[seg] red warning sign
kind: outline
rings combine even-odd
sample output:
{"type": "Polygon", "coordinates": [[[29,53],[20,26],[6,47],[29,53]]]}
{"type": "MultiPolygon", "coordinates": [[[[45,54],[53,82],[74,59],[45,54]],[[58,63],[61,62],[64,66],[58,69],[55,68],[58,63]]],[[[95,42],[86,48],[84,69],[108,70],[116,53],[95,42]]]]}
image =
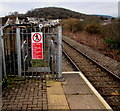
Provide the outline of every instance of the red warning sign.
{"type": "Polygon", "coordinates": [[[32,48],[32,59],[43,59],[43,36],[42,32],[32,32],[31,34],[32,48]]]}

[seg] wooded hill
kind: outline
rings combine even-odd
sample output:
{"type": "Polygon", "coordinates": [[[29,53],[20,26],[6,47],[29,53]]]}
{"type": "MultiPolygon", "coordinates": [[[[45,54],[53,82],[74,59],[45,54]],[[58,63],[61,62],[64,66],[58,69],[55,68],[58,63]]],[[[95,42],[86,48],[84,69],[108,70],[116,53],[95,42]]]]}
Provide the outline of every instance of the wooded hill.
{"type": "Polygon", "coordinates": [[[37,17],[49,19],[61,19],[72,18],[76,18],[80,19],[81,18],[85,18],[83,17],[87,15],[78,12],[72,11],[68,9],[61,8],[55,7],[46,7],[44,8],[38,8],[28,11],[27,12],[25,15],[26,16],[37,17]]]}
{"type": "Polygon", "coordinates": [[[64,19],[71,18],[84,19],[86,21],[92,21],[90,20],[95,21],[99,21],[102,17],[102,18],[103,21],[106,17],[103,17],[101,15],[101,17],[97,17],[96,15],[89,15],[81,13],[67,9],[58,7],[46,7],[44,8],[37,8],[30,10],[29,10],[24,14],[19,14],[19,12],[14,12],[9,15],[8,15],[4,17],[2,17],[2,24],[6,24],[4,23],[6,22],[8,18],[12,18],[10,19],[17,17],[19,17],[19,19],[26,19],[26,17],[32,17],[50,19],[64,19]]]}

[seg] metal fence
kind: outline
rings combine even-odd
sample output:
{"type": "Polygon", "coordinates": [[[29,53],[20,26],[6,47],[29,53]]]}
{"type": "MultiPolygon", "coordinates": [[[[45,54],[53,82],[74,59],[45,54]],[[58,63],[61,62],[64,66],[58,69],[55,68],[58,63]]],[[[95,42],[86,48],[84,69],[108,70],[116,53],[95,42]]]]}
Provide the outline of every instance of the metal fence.
{"type": "Polygon", "coordinates": [[[61,26],[53,27],[48,27],[30,26],[25,26],[13,25],[5,28],[4,28],[3,32],[1,29],[1,38],[2,56],[2,69],[3,77],[9,75],[16,75],[19,77],[39,77],[39,76],[47,74],[57,78],[60,79],[62,78],[62,28],[61,26]],[[43,59],[32,59],[31,39],[31,33],[34,32],[42,32],[43,34],[43,59]]]}

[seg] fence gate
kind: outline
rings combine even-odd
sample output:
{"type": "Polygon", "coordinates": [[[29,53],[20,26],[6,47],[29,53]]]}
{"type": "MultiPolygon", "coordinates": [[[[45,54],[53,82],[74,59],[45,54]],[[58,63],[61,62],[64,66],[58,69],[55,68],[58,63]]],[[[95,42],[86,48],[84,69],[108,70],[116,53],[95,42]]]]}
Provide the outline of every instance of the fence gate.
{"type": "Polygon", "coordinates": [[[26,77],[38,77],[42,75],[47,74],[56,75],[56,78],[60,79],[61,77],[62,79],[62,30],[61,26],[53,27],[48,27],[30,26],[16,26],[14,25],[4,28],[3,33],[1,36],[2,45],[1,43],[2,49],[2,57],[3,63],[2,61],[3,72],[4,76],[8,75],[12,75],[17,74],[20,78],[21,76],[26,77]]]}

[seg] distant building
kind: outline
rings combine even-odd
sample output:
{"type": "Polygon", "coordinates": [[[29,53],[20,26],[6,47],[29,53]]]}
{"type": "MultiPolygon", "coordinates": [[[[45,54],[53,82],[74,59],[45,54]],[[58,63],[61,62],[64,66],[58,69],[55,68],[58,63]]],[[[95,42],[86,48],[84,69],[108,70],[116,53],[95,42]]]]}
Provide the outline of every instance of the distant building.
{"type": "Polygon", "coordinates": [[[85,21],[82,19],[80,19],[80,21],[85,21]]]}
{"type": "Polygon", "coordinates": [[[20,24],[20,22],[17,16],[16,19],[15,24],[20,24]]]}
{"type": "Polygon", "coordinates": [[[41,18],[31,17],[27,17],[27,18],[29,22],[30,23],[37,24],[41,22],[44,22],[45,20],[45,18],[41,18]]]}
{"type": "Polygon", "coordinates": [[[109,20],[105,20],[100,24],[103,25],[111,24],[111,19],[107,19],[109,20]]]}
{"type": "Polygon", "coordinates": [[[45,20],[45,18],[39,18],[39,19],[40,22],[44,22],[45,20]]]}
{"type": "Polygon", "coordinates": [[[12,24],[12,23],[13,19],[12,21],[10,18],[8,18],[5,24],[5,25],[12,24]]]}

